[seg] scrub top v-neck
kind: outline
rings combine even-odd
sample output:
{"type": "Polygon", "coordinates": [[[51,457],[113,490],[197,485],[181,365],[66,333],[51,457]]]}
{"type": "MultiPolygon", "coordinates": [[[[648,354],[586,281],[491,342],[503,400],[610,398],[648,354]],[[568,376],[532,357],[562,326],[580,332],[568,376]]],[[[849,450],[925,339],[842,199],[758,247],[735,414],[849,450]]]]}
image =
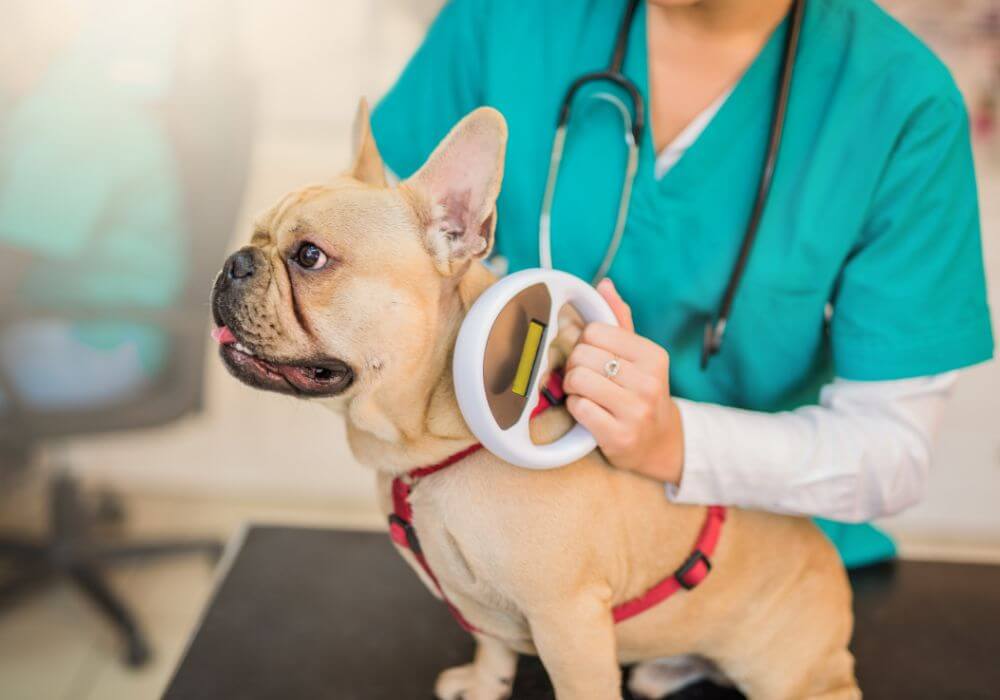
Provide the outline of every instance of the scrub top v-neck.
{"type": "MultiPolygon", "coordinates": [[[[939,373],[991,358],[993,346],[982,265],[976,190],[965,108],[947,69],[918,40],[868,0],[808,0],[776,176],[754,249],[734,305],[722,350],[705,372],[699,369],[703,325],[717,307],[745,229],[765,152],[787,21],[781,22],[709,123],[660,181],[655,178],[656,155],[649,128],[645,131],[626,229],[610,275],[632,308],[637,331],[665,347],[671,354],[671,391],[679,397],[762,411],[781,411],[817,403],[820,387],[832,379],[885,380],[939,373]]],[[[508,121],[509,138],[495,249],[514,270],[538,265],[538,218],[558,108],[566,87],[580,74],[606,66],[622,9],[620,0],[521,3],[514,0],[456,0],[447,4],[397,82],[374,111],[372,128],[388,167],[402,177],[410,176],[460,118],[482,104],[498,108],[508,121]]],[[[589,279],[600,262],[609,239],[625,166],[620,119],[606,102],[581,96],[576,103],[552,212],[553,262],[559,268],[589,279]]],[[[869,526],[824,525],[850,565],[890,556],[892,543],[869,526]]],[[[644,3],[635,15],[624,71],[648,98],[646,15],[644,3]]]]}

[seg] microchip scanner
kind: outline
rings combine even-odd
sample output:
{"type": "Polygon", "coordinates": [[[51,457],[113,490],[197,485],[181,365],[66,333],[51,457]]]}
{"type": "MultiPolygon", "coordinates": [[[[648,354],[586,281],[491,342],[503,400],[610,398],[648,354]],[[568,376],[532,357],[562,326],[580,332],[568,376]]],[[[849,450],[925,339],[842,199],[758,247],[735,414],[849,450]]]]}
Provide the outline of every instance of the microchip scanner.
{"type": "Polygon", "coordinates": [[[459,407],[470,429],[485,448],[507,462],[525,468],[548,469],[562,466],[581,458],[597,447],[595,438],[578,422],[565,435],[548,444],[535,444],[530,437],[529,422],[532,411],[539,401],[539,380],[547,368],[549,348],[558,331],[558,313],[567,302],[574,307],[585,323],[598,322],[617,325],[616,318],[607,303],[594,288],[580,278],[557,270],[535,268],[519,271],[503,278],[490,287],[474,302],[459,331],[453,359],[453,377],[459,407]]]}

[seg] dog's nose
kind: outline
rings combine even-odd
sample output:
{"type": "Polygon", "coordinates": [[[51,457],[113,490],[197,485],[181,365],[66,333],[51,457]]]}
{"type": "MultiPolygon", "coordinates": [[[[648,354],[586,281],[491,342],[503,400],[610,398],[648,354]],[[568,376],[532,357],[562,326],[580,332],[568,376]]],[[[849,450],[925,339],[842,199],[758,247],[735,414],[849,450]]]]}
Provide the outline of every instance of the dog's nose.
{"type": "Polygon", "coordinates": [[[228,278],[237,282],[242,281],[250,277],[254,274],[255,270],[253,254],[250,251],[243,249],[232,254],[227,261],[225,267],[225,271],[228,278]]]}

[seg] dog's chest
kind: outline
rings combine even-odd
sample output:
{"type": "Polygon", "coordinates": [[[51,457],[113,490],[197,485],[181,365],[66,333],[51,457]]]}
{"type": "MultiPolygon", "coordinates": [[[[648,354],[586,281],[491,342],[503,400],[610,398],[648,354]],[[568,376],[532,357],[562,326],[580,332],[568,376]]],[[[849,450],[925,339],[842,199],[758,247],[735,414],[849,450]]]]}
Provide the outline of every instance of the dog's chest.
{"type": "MultiPolygon", "coordinates": [[[[503,574],[496,565],[498,550],[508,546],[500,530],[485,524],[492,521],[487,504],[470,500],[466,485],[456,481],[451,474],[442,478],[428,479],[414,488],[410,497],[413,530],[427,569],[416,558],[410,548],[397,545],[397,549],[434,595],[443,595],[477,628],[495,637],[502,638],[530,653],[533,649],[526,619],[513,599],[505,593],[503,574]]],[[[380,501],[386,514],[393,513],[391,482],[380,489],[380,501]]]]}

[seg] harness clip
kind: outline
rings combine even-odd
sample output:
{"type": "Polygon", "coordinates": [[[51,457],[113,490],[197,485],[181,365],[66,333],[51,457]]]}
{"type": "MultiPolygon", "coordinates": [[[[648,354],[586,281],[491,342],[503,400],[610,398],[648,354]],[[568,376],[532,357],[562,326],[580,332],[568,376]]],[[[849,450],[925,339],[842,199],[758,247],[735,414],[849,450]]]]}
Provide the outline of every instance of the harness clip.
{"type": "Polygon", "coordinates": [[[421,547],[416,532],[411,523],[406,521],[396,514],[390,514],[388,517],[390,532],[394,541],[402,547],[405,540],[405,546],[409,549],[416,555],[421,555],[421,547]],[[402,538],[399,538],[395,533],[402,532],[402,538]]]}
{"type": "Polygon", "coordinates": [[[686,590],[691,590],[701,583],[711,570],[711,560],[699,549],[695,549],[688,558],[674,573],[674,577],[680,586],[686,590]],[[686,578],[688,574],[692,572],[699,563],[703,563],[705,567],[704,575],[697,579],[689,582],[686,578]]]}

